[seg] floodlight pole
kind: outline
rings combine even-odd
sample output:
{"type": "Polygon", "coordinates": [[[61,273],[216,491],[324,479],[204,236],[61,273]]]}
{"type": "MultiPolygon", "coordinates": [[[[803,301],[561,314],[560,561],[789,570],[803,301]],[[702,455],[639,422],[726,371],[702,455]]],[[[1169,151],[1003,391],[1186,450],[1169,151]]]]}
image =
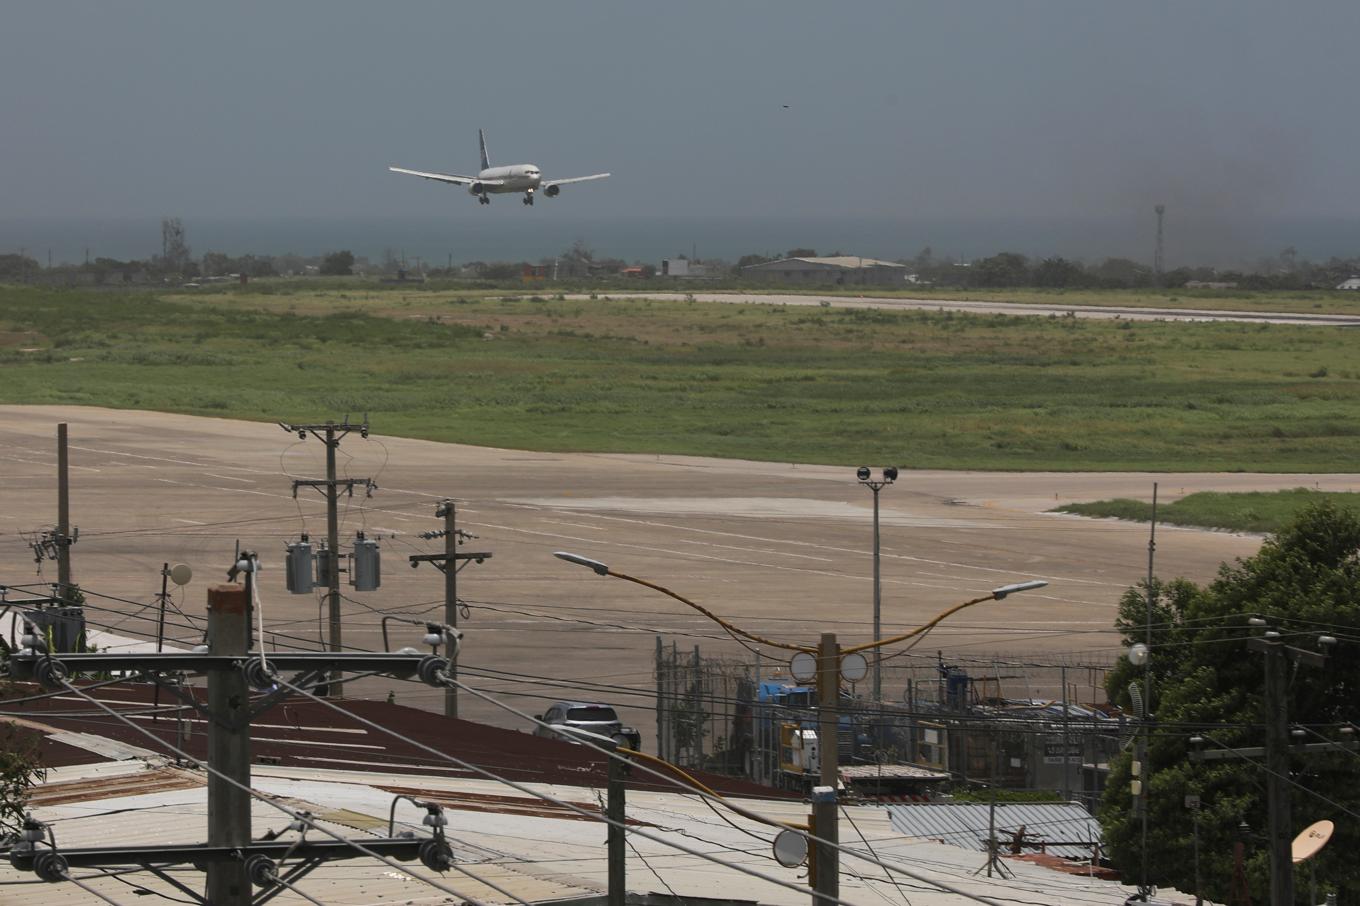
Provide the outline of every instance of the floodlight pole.
{"type": "MultiPolygon", "coordinates": [[[[882,470],[882,479],[870,479],[871,472],[868,467],[860,467],[856,474],[860,482],[873,492],[873,618],[872,637],[879,640],[882,636],[881,629],[881,558],[880,535],[880,506],[879,495],[882,488],[894,482],[897,475],[897,468],[889,467],[882,470]]],[[[872,685],[872,695],[876,709],[881,708],[882,696],[882,683],[881,660],[879,654],[875,651],[873,664],[872,685]]],[[[875,728],[880,724],[876,720],[875,728]]]]}

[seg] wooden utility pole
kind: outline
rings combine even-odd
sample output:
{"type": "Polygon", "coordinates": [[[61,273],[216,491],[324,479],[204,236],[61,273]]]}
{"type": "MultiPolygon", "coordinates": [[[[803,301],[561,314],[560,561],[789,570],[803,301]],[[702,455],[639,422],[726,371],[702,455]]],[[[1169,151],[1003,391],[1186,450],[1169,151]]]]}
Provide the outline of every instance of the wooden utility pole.
{"type": "MultiPolygon", "coordinates": [[[[303,439],[310,433],[325,444],[327,476],[325,480],[295,480],[292,485],[295,498],[299,487],[322,488],[327,504],[327,545],[324,559],[326,576],[328,612],[328,646],[330,651],[337,653],[342,651],[342,633],[338,525],[338,499],[341,485],[352,498],[355,485],[363,485],[369,495],[376,486],[371,478],[356,478],[336,479],[336,451],[341,440],[351,431],[358,430],[363,438],[368,438],[369,429],[366,417],[363,423],[354,426],[347,421],[340,424],[330,421],[323,424],[289,424],[280,422],[279,426],[303,439]]],[[[340,697],[342,693],[341,674],[336,670],[329,677],[326,693],[331,697],[340,697]]]]}
{"type": "Polygon", "coordinates": [[[812,794],[814,832],[816,837],[832,845],[813,842],[813,857],[816,863],[816,875],[812,900],[813,906],[824,906],[839,899],[838,807],[837,796],[838,770],[838,705],[840,662],[840,652],[835,633],[822,633],[817,655],[818,747],[820,766],[819,785],[812,794]]]}
{"type": "MultiPolygon", "coordinates": [[[[445,562],[450,568],[444,569],[445,594],[444,611],[445,623],[456,629],[458,617],[457,576],[457,554],[456,505],[452,499],[443,501],[436,515],[442,514],[444,521],[445,545],[445,562]]],[[[458,718],[458,687],[450,683],[445,689],[445,715],[452,718],[458,718]]],[[[450,663],[449,674],[452,680],[457,680],[457,649],[448,652],[450,663]]]]}
{"type": "MultiPolygon", "coordinates": [[[[208,761],[222,774],[210,773],[207,778],[209,846],[246,847],[251,842],[250,789],[250,694],[243,671],[234,664],[224,669],[217,667],[207,669],[208,707],[214,719],[208,721],[208,761]]],[[[208,590],[208,642],[210,655],[245,656],[247,651],[249,600],[245,586],[233,584],[214,586],[208,590]]],[[[217,906],[248,906],[252,901],[252,889],[244,860],[213,860],[207,864],[207,901],[217,906]]]]}
{"type": "Polygon", "coordinates": [[[58,519],[55,538],[58,567],[59,594],[63,601],[69,601],[71,597],[70,589],[72,576],[70,558],[71,532],[69,505],[69,485],[67,423],[59,423],[57,427],[58,489],[58,519]]]}
{"type": "MultiPolygon", "coordinates": [[[[492,557],[491,552],[457,552],[457,544],[475,537],[459,530],[456,525],[456,507],[452,499],[445,499],[437,506],[435,516],[444,519],[444,526],[442,530],[421,533],[420,537],[427,540],[443,537],[445,541],[444,554],[413,555],[408,558],[413,568],[424,562],[430,563],[443,572],[445,597],[444,604],[444,621],[449,628],[456,631],[459,607],[456,576],[460,568],[459,561],[472,560],[479,563],[492,557]]],[[[458,689],[453,683],[445,686],[445,716],[458,718],[458,689]]],[[[457,683],[457,649],[451,641],[448,654],[449,666],[447,671],[449,678],[457,683]]]]}
{"type": "Polygon", "coordinates": [[[608,856],[608,906],[625,906],[626,892],[626,848],[624,823],[626,819],[626,793],[625,780],[629,772],[629,766],[620,755],[611,755],[608,760],[607,801],[606,810],[609,821],[607,842],[608,856]]]}

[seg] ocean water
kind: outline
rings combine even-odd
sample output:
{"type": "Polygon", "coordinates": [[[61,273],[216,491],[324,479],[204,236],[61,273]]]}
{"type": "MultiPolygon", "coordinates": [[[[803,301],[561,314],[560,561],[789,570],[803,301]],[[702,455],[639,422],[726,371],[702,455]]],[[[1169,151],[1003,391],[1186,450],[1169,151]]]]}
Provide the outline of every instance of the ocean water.
{"type": "MultiPolygon", "coordinates": [[[[192,252],[317,255],[344,249],[378,262],[387,250],[439,266],[448,262],[537,260],[561,254],[582,240],[598,255],[652,263],[681,254],[732,261],[747,253],[778,254],[797,246],[889,259],[910,258],[929,245],[936,257],[970,259],[1008,250],[1039,258],[1054,255],[1092,262],[1108,257],[1126,257],[1151,263],[1156,227],[1152,216],[1102,220],[882,218],[639,217],[583,220],[566,208],[542,212],[553,203],[543,200],[531,211],[509,198],[492,203],[511,210],[489,211],[474,204],[451,208],[446,218],[266,218],[250,220],[182,217],[192,252]]],[[[1184,221],[1168,215],[1165,241],[1167,266],[1196,265],[1247,267],[1290,246],[1309,259],[1360,256],[1360,220],[1309,219],[1184,221]]],[[[41,263],[76,263],[89,258],[143,259],[160,252],[159,217],[113,219],[0,219],[0,253],[24,250],[41,263]]]]}

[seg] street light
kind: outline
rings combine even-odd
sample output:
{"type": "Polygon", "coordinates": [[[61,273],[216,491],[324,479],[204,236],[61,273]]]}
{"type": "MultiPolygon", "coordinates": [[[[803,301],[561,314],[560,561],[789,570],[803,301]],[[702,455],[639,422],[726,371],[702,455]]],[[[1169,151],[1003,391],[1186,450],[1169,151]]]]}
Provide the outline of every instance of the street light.
{"type": "Polygon", "coordinates": [[[697,603],[664,586],[610,569],[604,562],[560,550],[553,555],[564,561],[589,568],[598,575],[619,578],[660,592],[696,610],[719,624],[728,633],[768,646],[816,656],[816,684],[818,704],[818,732],[820,764],[820,784],[812,790],[813,811],[810,836],[829,845],[815,847],[815,884],[812,906],[839,899],[839,853],[838,806],[835,793],[839,774],[837,741],[839,677],[844,656],[903,641],[927,633],[950,615],[970,606],[987,601],[1002,600],[1012,594],[1044,587],[1049,583],[1040,579],[1003,585],[987,594],[950,607],[916,629],[894,636],[843,649],[838,646],[835,633],[823,633],[818,646],[797,645],[766,639],[735,626],[697,603]]]}
{"type": "MultiPolygon", "coordinates": [[[[878,639],[881,634],[881,598],[879,493],[882,488],[895,482],[898,476],[898,468],[891,466],[883,468],[881,472],[881,478],[876,480],[871,478],[871,468],[862,465],[857,471],[857,478],[861,484],[869,488],[873,495],[873,638],[878,639]]],[[[875,703],[882,703],[882,680],[880,659],[876,656],[874,660],[872,696],[875,703]]]]}

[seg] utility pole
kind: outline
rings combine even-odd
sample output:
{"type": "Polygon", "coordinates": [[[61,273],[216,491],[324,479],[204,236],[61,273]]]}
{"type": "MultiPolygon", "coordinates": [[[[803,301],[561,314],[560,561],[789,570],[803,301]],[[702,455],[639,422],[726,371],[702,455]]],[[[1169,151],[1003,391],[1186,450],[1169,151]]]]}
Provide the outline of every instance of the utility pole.
{"type": "Polygon", "coordinates": [[[622,756],[611,755],[608,760],[607,801],[606,810],[609,821],[607,842],[608,856],[608,906],[625,906],[626,890],[626,851],[625,847],[626,795],[625,780],[629,773],[629,766],[622,756]]]}
{"type": "MultiPolygon", "coordinates": [[[[280,422],[280,427],[304,440],[309,433],[325,443],[327,475],[326,480],[293,480],[293,495],[296,499],[298,487],[323,487],[327,505],[327,546],[324,564],[326,575],[329,626],[328,631],[328,650],[337,653],[342,650],[342,633],[340,599],[338,516],[338,499],[340,486],[345,486],[347,492],[352,498],[355,485],[363,485],[369,497],[377,485],[369,478],[336,480],[336,451],[341,440],[352,431],[358,430],[363,438],[368,438],[369,429],[367,418],[360,424],[352,425],[346,421],[338,425],[331,420],[321,424],[288,424],[280,422]]],[[[338,670],[330,677],[327,694],[331,697],[341,697],[343,691],[338,670]]]]}
{"type": "MultiPolygon", "coordinates": [[[[1265,756],[1269,832],[1267,836],[1270,853],[1270,906],[1294,906],[1290,784],[1290,753],[1332,752],[1343,749],[1354,750],[1358,744],[1352,741],[1291,745],[1288,712],[1288,677],[1290,664],[1318,669],[1325,667],[1329,655],[1285,645],[1277,631],[1266,631],[1263,636],[1247,639],[1248,648],[1265,656],[1264,692],[1262,710],[1266,746],[1201,751],[1191,750],[1191,761],[1220,760],[1231,758],[1248,759],[1265,756]]],[[[1326,648],[1336,643],[1335,637],[1318,636],[1318,644],[1326,648]]],[[[1265,626],[1265,620],[1253,617],[1248,623],[1258,626],[1265,626]]],[[[1198,744],[1204,740],[1200,737],[1191,737],[1191,744],[1198,744]]]]}
{"type": "MultiPolygon", "coordinates": [[[[459,606],[457,594],[457,574],[462,568],[458,561],[474,561],[480,564],[493,556],[490,552],[478,552],[458,553],[457,545],[477,537],[456,528],[456,505],[452,499],[444,499],[436,508],[435,515],[444,519],[443,530],[421,533],[419,537],[428,540],[443,537],[445,542],[444,554],[410,556],[409,561],[413,568],[424,562],[431,563],[444,574],[444,622],[456,634],[459,606]]],[[[445,716],[458,718],[458,689],[452,681],[445,687],[445,716]]],[[[457,681],[457,650],[449,651],[449,678],[457,681]]]]}
{"type": "Polygon", "coordinates": [[[69,479],[68,460],[67,423],[59,423],[57,427],[58,479],[58,521],[54,539],[58,562],[58,580],[60,587],[60,597],[68,603],[71,599],[71,577],[70,546],[73,542],[71,534],[69,507],[69,479]]]}
{"type": "Polygon", "coordinates": [[[835,633],[822,633],[817,654],[818,733],[818,749],[820,765],[819,786],[812,791],[813,829],[816,837],[833,845],[812,844],[816,870],[814,891],[812,899],[813,906],[823,906],[839,898],[839,851],[834,845],[839,843],[837,790],[838,776],[838,706],[840,663],[840,652],[835,633]]]}
{"type": "Polygon", "coordinates": [[[1061,682],[1063,690],[1062,701],[1062,734],[1063,756],[1063,796],[1065,802],[1071,802],[1070,753],[1069,712],[1067,674],[1067,668],[1065,664],[1060,669],[1061,682]]]}
{"type": "MultiPolygon", "coordinates": [[[[251,842],[250,783],[249,689],[242,669],[229,663],[222,667],[207,670],[208,707],[216,719],[208,722],[209,761],[222,773],[207,776],[209,846],[244,847],[251,842]]],[[[248,650],[248,618],[250,602],[244,585],[218,585],[208,590],[208,642],[210,655],[241,658],[248,650]]],[[[226,906],[250,906],[253,891],[243,859],[207,863],[207,893],[210,903],[226,906]]]]}
{"type": "MultiPolygon", "coordinates": [[[[68,868],[107,868],[135,865],[160,877],[202,906],[245,906],[270,899],[324,862],[355,858],[354,843],[341,839],[324,841],[251,839],[250,728],[251,721],[292,694],[294,688],[307,689],[324,679],[328,672],[347,670],[406,677],[414,675],[429,685],[442,685],[447,679],[448,658],[413,651],[372,653],[278,652],[268,657],[250,654],[250,585],[225,584],[208,589],[208,651],[131,654],[50,652],[31,641],[10,654],[8,666],[14,675],[101,704],[68,682],[68,677],[124,670],[144,675],[181,701],[184,709],[196,711],[208,726],[208,840],[191,843],[58,849],[57,840],[29,815],[25,827],[40,832],[36,842],[29,838],[13,846],[8,857],[14,867],[52,883],[70,879],[68,868]],[[191,864],[208,873],[204,895],[165,873],[167,865],[191,864]],[[206,705],[182,689],[174,676],[182,671],[207,675],[208,697],[206,705]],[[277,681],[281,670],[293,673],[288,682],[277,681]],[[253,886],[265,889],[256,901],[253,886]]],[[[406,860],[417,859],[432,871],[445,872],[454,860],[443,831],[442,808],[433,802],[411,800],[430,812],[432,837],[394,836],[364,837],[363,846],[371,853],[406,860]]],[[[32,640],[40,635],[28,623],[24,635],[32,640]]],[[[163,742],[146,728],[135,728],[156,742],[163,742]]]]}

